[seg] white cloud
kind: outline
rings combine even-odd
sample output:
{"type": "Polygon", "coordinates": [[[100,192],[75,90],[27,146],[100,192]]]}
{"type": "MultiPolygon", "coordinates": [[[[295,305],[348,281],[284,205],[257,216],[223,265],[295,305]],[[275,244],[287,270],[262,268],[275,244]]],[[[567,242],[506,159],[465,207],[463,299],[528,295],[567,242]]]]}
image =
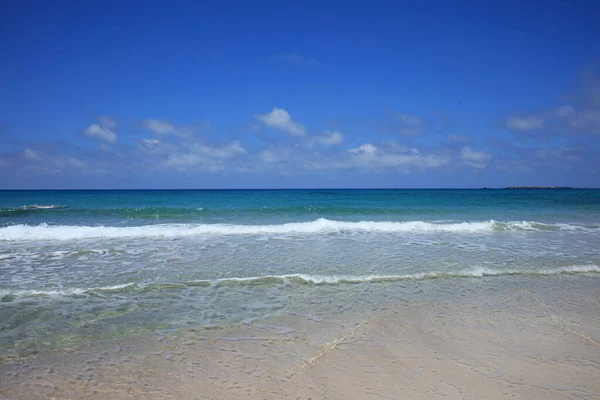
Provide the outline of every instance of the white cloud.
{"type": "Polygon", "coordinates": [[[193,143],[186,146],[191,152],[201,154],[209,157],[216,158],[230,158],[247,153],[239,141],[234,141],[222,146],[214,146],[208,145],[201,143],[193,143]]]}
{"type": "Polygon", "coordinates": [[[558,135],[568,133],[578,133],[591,134],[600,133],[600,109],[589,108],[577,109],[570,105],[561,105],[549,111],[539,111],[529,116],[521,117],[515,116],[511,117],[506,120],[506,127],[513,130],[526,132],[527,131],[537,131],[546,135],[558,135]]]}
{"type": "Polygon", "coordinates": [[[110,129],[114,129],[117,125],[115,120],[112,118],[105,116],[101,115],[97,117],[97,119],[99,123],[102,127],[110,129]]]}
{"type": "Polygon", "coordinates": [[[264,149],[266,150],[262,150],[259,154],[259,157],[263,162],[268,163],[275,163],[280,162],[281,158],[280,154],[276,154],[278,153],[272,149],[264,149]]]}
{"type": "Polygon", "coordinates": [[[256,123],[251,123],[247,126],[253,131],[256,132],[260,132],[262,129],[261,125],[260,125],[256,123]]]}
{"type": "Polygon", "coordinates": [[[394,142],[386,144],[384,148],[379,148],[372,144],[368,143],[362,145],[358,148],[348,150],[352,155],[350,164],[346,165],[350,167],[383,168],[408,168],[412,167],[423,168],[437,168],[450,163],[450,157],[442,154],[423,154],[420,150],[399,145],[394,142]]]}
{"type": "Polygon", "coordinates": [[[567,94],[568,103],[559,102],[552,109],[541,109],[524,115],[511,117],[505,121],[508,128],[520,131],[536,131],[536,137],[545,140],[550,137],[568,137],[572,135],[581,135],[580,140],[586,135],[600,134],[600,74],[596,67],[583,69],[580,74],[579,87],[572,92],[567,94]]]}
{"type": "Polygon", "coordinates": [[[318,135],[313,137],[314,141],[330,146],[343,144],[342,143],[344,139],[343,136],[340,132],[334,131],[324,131],[326,132],[322,135],[318,135]]]}
{"type": "MultiPolygon", "coordinates": [[[[44,163],[32,163],[21,167],[20,170],[27,173],[31,173],[47,175],[62,175],[66,173],[81,172],[86,173],[93,172],[88,168],[89,164],[87,161],[78,157],[56,155],[52,156],[43,157],[44,163]]],[[[36,159],[42,159],[38,155],[36,159]]],[[[29,149],[26,149],[26,154],[29,149]]]]}
{"type": "Polygon", "coordinates": [[[165,162],[166,166],[181,167],[190,167],[195,166],[201,163],[204,159],[200,155],[191,153],[187,153],[183,154],[173,154],[169,155],[165,162]]]}
{"type": "Polygon", "coordinates": [[[55,159],[54,162],[57,167],[64,170],[69,170],[74,169],[83,170],[88,167],[88,162],[79,158],[73,157],[61,157],[55,159]]]}
{"type": "Polygon", "coordinates": [[[600,126],[600,109],[596,110],[585,110],[578,112],[571,122],[572,126],[576,128],[591,128],[595,127],[600,126]]]}
{"type": "Polygon", "coordinates": [[[173,134],[177,132],[174,125],[167,121],[163,121],[154,119],[150,119],[143,122],[144,126],[151,131],[158,134],[173,134]]]}
{"type": "Polygon", "coordinates": [[[168,156],[164,163],[166,167],[171,167],[183,171],[187,171],[193,169],[199,169],[211,172],[217,172],[225,169],[224,165],[219,161],[193,153],[186,153],[182,154],[172,154],[168,156]]]}
{"type": "Polygon", "coordinates": [[[513,116],[508,118],[505,124],[507,128],[515,130],[526,131],[534,130],[543,128],[544,124],[544,120],[541,118],[532,116],[524,117],[513,116]]]}
{"type": "Polygon", "coordinates": [[[290,147],[280,146],[272,147],[261,150],[258,154],[259,159],[264,163],[269,164],[273,164],[290,161],[292,164],[298,161],[302,161],[303,158],[307,157],[311,157],[314,153],[307,153],[303,154],[296,151],[300,148],[298,146],[290,147]]]}
{"type": "Polygon", "coordinates": [[[114,119],[102,115],[97,117],[98,124],[93,124],[86,128],[83,132],[86,136],[104,141],[111,143],[117,142],[118,137],[114,130],[116,123],[114,119]]]}
{"type": "Polygon", "coordinates": [[[295,136],[306,136],[306,129],[300,124],[292,120],[290,116],[286,110],[275,107],[270,113],[266,114],[257,115],[255,118],[262,122],[266,125],[272,128],[291,134],[295,136]]]}
{"type": "Polygon", "coordinates": [[[84,134],[89,137],[99,139],[111,143],[115,143],[117,140],[117,134],[110,129],[109,128],[105,128],[97,124],[93,124],[84,130],[84,134]]]}
{"type": "Polygon", "coordinates": [[[189,138],[200,129],[205,129],[211,132],[212,128],[210,122],[204,122],[204,123],[187,126],[177,126],[166,120],[148,119],[143,121],[143,126],[152,132],[159,135],[171,135],[183,138],[189,138]]]}
{"type": "Polygon", "coordinates": [[[236,157],[247,153],[239,141],[235,141],[222,145],[209,145],[199,141],[185,143],[179,146],[146,139],[144,143],[146,146],[146,151],[151,154],[160,155],[163,157],[163,165],[168,168],[174,168],[183,171],[188,171],[196,169],[205,171],[214,172],[223,171],[227,165],[223,163],[225,159],[232,159],[236,157]]]}
{"type": "Polygon", "coordinates": [[[139,148],[146,153],[161,157],[163,159],[169,155],[184,152],[178,144],[172,143],[166,143],[160,140],[156,139],[144,139],[139,143],[139,148]]]}
{"type": "Polygon", "coordinates": [[[143,142],[146,145],[150,147],[154,147],[160,144],[161,142],[160,140],[154,139],[144,139],[143,142]]]}
{"type": "Polygon", "coordinates": [[[40,156],[33,150],[28,148],[24,150],[24,155],[25,159],[30,160],[39,160],[40,158],[40,156]]]}
{"type": "Polygon", "coordinates": [[[469,147],[463,147],[461,150],[461,157],[466,164],[474,168],[483,169],[488,165],[492,158],[490,154],[484,151],[477,151],[473,150],[469,147]]]}
{"type": "Polygon", "coordinates": [[[177,126],[165,120],[147,119],[142,124],[150,131],[159,135],[166,135],[170,137],[163,139],[147,138],[140,141],[139,149],[151,156],[157,157],[153,168],[165,167],[177,169],[181,171],[199,170],[208,171],[220,171],[225,168],[224,161],[247,153],[240,141],[233,141],[222,144],[209,144],[201,137],[193,134],[195,130],[202,128],[211,129],[210,124],[206,123],[201,125],[185,126],[177,126]]]}
{"type": "Polygon", "coordinates": [[[402,112],[392,111],[391,114],[394,118],[390,123],[389,127],[391,131],[394,131],[399,134],[407,137],[419,135],[421,133],[423,122],[418,116],[402,112]]]}
{"type": "Polygon", "coordinates": [[[421,126],[422,124],[422,120],[418,117],[417,116],[401,112],[395,112],[394,115],[395,115],[407,124],[415,126],[421,126]]]}
{"type": "Polygon", "coordinates": [[[374,154],[377,149],[377,147],[372,144],[368,143],[366,143],[357,148],[347,150],[351,153],[359,153],[374,154]]]}
{"type": "MultiPolygon", "coordinates": [[[[358,147],[341,152],[328,153],[326,157],[318,152],[295,152],[292,148],[286,147],[281,148],[277,147],[265,149],[259,153],[260,160],[264,163],[265,167],[282,174],[304,170],[318,170],[322,173],[333,173],[337,170],[357,169],[361,170],[394,169],[407,172],[413,169],[425,169],[438,168],[449,163],[452,157],[443,153],[424,153],[417,149],[400,145],[394,142],[386,142],[378,144],[365,143],[358,147]],[[268,166],[273,164],[280,165],[280,168],[273,168],[268,166]]],[[[303,149],[301,146],[295,149],[303,149]]]]}
{"type": "Polygon", "coordinates": [[[566,117],[570,116],[574,114],[574,110],[572,106],[568,105],[565,105],[557,107],[556,111],[556,115],[559,117],[566,117]]]}
{"type": "Polygon", "coordinates": [[[581,155],[575,149],[563,147],[564,148],[548,149],[538,149],[536,152],[537,157],[544,159],[550,158],[559,159],[559,162],[565,161],[570,162],[581,161],[581,155]]]}

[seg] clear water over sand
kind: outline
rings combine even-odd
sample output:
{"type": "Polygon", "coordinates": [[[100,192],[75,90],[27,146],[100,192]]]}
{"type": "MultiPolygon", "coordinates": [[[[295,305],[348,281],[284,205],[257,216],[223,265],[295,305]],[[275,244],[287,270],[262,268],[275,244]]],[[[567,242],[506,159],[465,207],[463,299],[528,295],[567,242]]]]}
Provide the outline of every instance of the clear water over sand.
{"type": "Polygon", "coordinates": [[[600,391],[592,377],[599,372],[600,190],[309,191],[209,191],[3,192],[0,198],[0,344],[4,391],[15,398],[57,397],[136,398],[236,398],[246,394],[256,398],[364,398],[428,398],[444,394],[452,398],[595,398],[600,391]]]}

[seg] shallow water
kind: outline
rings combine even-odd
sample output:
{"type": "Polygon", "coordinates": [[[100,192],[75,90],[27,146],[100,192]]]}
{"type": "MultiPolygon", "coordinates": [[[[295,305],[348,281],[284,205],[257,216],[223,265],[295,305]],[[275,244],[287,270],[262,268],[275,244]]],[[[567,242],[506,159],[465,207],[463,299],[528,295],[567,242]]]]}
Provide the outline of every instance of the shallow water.
{"type": "MultiPolygon", "coordinates": [[[[600,363],[600,299],[598,289],[600,278],[597,274],[580,273],[545,276],[520,275],[473,278],[436,279],[338,285],[300,285],[289,291],[279,308],[236,324],[198,326],[197,320],[174,329],[132,332],[122,337],[73,343],[61,351],[40,350],[34,357],[17,358],[0,363],[0,386],[4,395],[21,399],[63,398],[120,399],[125,397],[152,399],[224,399],[237,398],[280,399],[288,397],[298,399],[433,398],[441,395],[451,399],[474,398],[501,399],[508,397],[557,399],[574,398],[594,399],[600,388],[596,379],[600,363]]],[[[213,302],[224,310],[236,299],[249,311],[262,309],[271,292],[257,287],[231,287],[213,302]]],[[[108,317],[102,323],[106,329],[115,322],[108,317]]]]}
{"type": "Polygon", "coordinates": [[[384,287],[401,288],[418,284],[430,285],[439,280],[461,282],[460,291],[488,277],[509,275],[517,279],[542,280],[547,276],[592,275],[600,273],[600,192],[595,190],[308,190],[304,191],[93,191],[1,192],[0,201],[0,347],[3,356],[12,356],[106,338],[189,327],[226,326],[285,314],[300,301],[316,307],[312,299],[342,307],[355,296],[375,297],[384,287]]]}

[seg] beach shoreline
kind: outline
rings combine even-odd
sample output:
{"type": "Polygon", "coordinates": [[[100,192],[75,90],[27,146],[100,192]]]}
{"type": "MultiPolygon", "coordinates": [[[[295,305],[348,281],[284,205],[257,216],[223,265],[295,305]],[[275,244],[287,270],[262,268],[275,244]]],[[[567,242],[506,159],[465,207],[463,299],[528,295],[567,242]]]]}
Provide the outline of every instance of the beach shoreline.
{"type": "MultiPolygon", "coordinates": [[[[175,332],[159,333],[94,342],[78,347],[42,353],[22,359],[6,360],[0,367],[2,393],[5,397],[15,399],[59,398],[64,399],[88,398],[93,399],[152,398],[226,399],[243,398],[270,399],[293,398],[305,399],[434,398],[439,396],[454,399],[543,398],[547,399],[598,398],[600,384],[596,378],[600,369],[600,298],[597,289],[600,278],[597,274],[577,274],[542,278],[518,279],[510,277],[441,280],[386,284],[346,285],[346,300],[357,299],[346,307],[324,307],[308,312],[300,306],[254,322],[222,327],[180,329],[175,332]]],[[[315,286],[309,289],[318,295],[337,288],[315,286]]]]}

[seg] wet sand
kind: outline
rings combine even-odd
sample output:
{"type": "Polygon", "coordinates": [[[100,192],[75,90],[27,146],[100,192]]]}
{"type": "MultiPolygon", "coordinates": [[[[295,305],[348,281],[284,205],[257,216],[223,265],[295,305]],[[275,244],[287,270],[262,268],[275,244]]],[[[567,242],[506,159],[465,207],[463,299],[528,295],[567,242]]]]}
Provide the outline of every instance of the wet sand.
{"type": "Polygon", "coordinates": [[[200,328],[107,341],[5,361],[0,367],[0,398],[21,399],[285,399],[508,399],[600,399],[600,278],[596,275],[523,280],[504,278],[413,284],[409,297],[396,285],[370,285],[372,294],[362,307],[325,312],[287,311],[263,320],[219,329],[200,328]],[[458,284],[471,289],[460,292],[458,284]]]}

